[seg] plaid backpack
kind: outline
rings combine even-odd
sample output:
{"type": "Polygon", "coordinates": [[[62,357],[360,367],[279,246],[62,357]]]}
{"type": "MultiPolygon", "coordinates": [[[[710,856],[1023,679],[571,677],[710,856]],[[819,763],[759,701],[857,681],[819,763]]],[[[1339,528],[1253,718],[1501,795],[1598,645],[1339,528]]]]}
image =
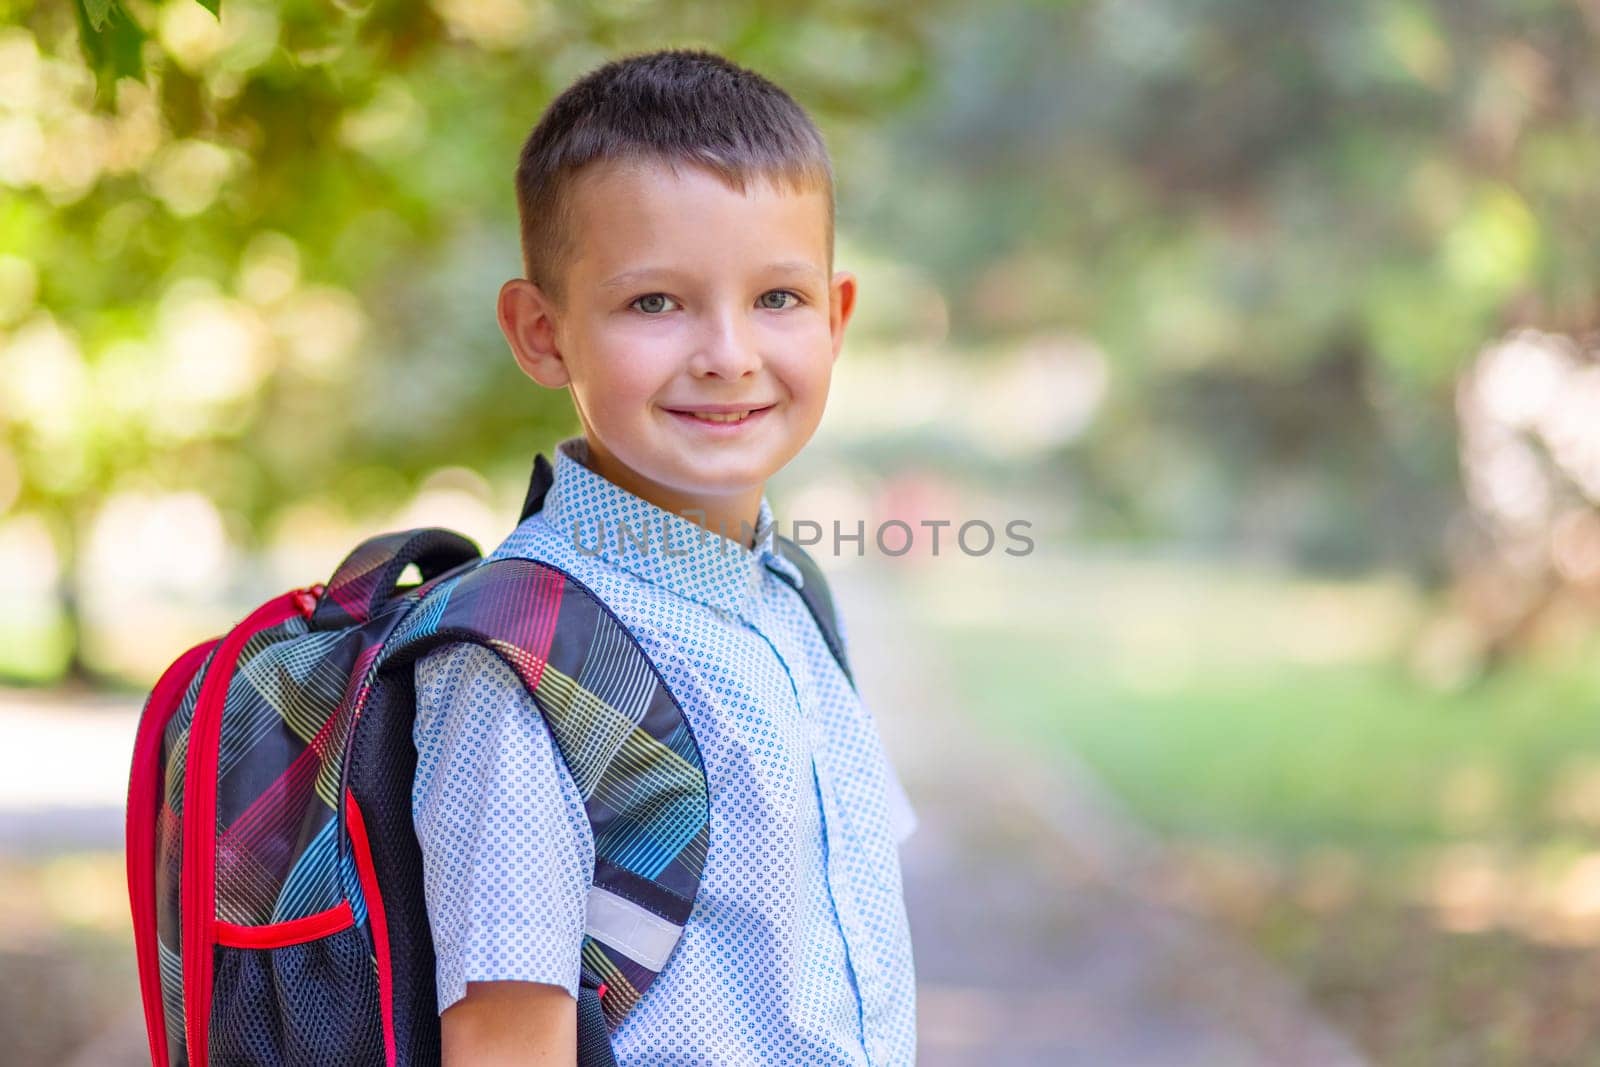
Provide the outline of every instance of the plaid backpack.
{"type": "MultiPolygon", "coordinates": [[[[415,660],[445,642],[475,641],[499,653],[530,691],[585,802],[595,842],[595,867],[582,949],[578,1022],[580,1067],[614,1065],[609,1037],[666,964],[693,906],[708,848],[708,791],[698,747],[680,706],[625,625],[587,586],[553,565],[519,558],[485,559],[471,540],[449,529],[419,528],[371,537],[352,551],[328,580],[270,599],[227,633],[190,648],[163,673],[144,705],[136,736],[127,811],[127,870],[138,970],[153,1065],[431,1065],[441,1059],[434,959],[411,809],[415,660]],[[397,585],[411,563],[422,577],[416,586],[397,585]]],[[[799,591],[840,665],[850,678],[823,574],[799,545],[779,536],[779,548],[803,573],[799,591]]],[[[522,518],[539,510],[554,473],[544,455],[537,456],[522,518]]]]}

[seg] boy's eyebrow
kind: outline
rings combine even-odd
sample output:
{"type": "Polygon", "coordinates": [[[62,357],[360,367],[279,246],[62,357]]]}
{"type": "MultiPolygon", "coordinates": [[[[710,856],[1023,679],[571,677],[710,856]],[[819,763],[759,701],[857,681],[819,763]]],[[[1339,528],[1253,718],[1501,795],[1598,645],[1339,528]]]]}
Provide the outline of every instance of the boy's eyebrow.
{"type": "MultiPolygon", "coordinates": [[[[600,283],[600,288],[619,288],[652,275],[675,273],[672,268],[660,267],[645,267],[622,272],[600,283]]],[[[803,260],[787,260],[768,264],[764,271],[771,273],[783,273],[809,276],[814,280],[821,280],[822,272],[813,264],[803,260]]]]}

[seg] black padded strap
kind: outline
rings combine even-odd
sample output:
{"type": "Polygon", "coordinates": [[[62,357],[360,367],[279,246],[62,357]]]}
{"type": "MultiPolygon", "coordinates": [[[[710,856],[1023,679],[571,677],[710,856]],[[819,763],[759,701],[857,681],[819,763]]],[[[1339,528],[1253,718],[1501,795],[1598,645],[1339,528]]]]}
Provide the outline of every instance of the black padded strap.
{"type": "Polygon", "coordinates": [[[519,521],[524,521],[542,508],[547,493],[554,480],[553,466],[543,453],[536,454],[529,486],[519,521]]]}
{"type": "MultiPolygon", "coordinates": [[[[801,571],[802,583],[797,590],[816,622],[830,650],[853,689],[855,684],[852,672],[847,661],[843,642],[839,633],[835,608],[827,582],[820,568],[805,550],[791,539],[782,535],[775,535],[775,541],[781,554],[801,571]]],[[[774,572],[792,585],[788,576],[779,571],[774,572]]]]}
{"type": "Polygon", "coordinates": [[[577,1008],[577,1067],[616,1067],[616,1062],[610,1042],[609,1034],[597,988],[590,984],[591,980],[586,972],[580,980],[577,1008]]]}

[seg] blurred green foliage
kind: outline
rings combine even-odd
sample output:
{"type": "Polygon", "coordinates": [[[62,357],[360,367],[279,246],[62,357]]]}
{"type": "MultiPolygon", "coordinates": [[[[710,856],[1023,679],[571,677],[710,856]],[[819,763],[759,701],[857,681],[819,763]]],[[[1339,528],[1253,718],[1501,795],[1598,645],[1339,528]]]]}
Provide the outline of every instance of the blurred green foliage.
{"type": "Polygon", "coordinates": [[[190,0],[1,0],[7,91],[1,95],[0,346],[35,369],[0,395],[0,457],[18,473],[0,508],[49,514],[66,553],[108,492],[130,485],[203,487],[247,541],[281,508],[312,494],[365,511],[443,463],[512,478],[535,447],[573,424],[562,398],[533,389],[506,358],[491,312],[498,284],[519,271],[510,177],[516,150],[549,95],[606,57],[670,44],[711,46],[774,77],[820,117],[837,160],[841,226],[852,242],[895,267],[852,328],[856,347],[914,343],[982,354],[1047,332],[1086,336],[1106,354],[1114,384],[1089,434],[1045,461],[1059,491],[1075,495],[1086,535],[1171,540],[1348,573],[1395,564],[1427,580],[1446,574],[1446,527],[1461,507],[1451,384],[1483,344],[1521,323],[1580,337],[1599,326],[1600,59],[1595,6],[1558,0],[1293,0],[1009,0],[976,8],[866,0],[818,3],[508,0],[230,0],[219,7],[190,0]],[[168,386],[201,382],[180,404],[168,386]]]}
{"type": "Polygon", "coordinates": [[[505,355],[492,310],[499,284],[520,272],[512,178],[516,153],[549,96],[579,74],[614,54],[675,45],[711,45],[769,72],[828,120],[874,117],[915,91],[927,73],[925,21],[934,11],[863,1],[830,4],[824,17],[796,5],[728,3],[581,4],[459,0],[325,4],[311,0],[229,0],[217,17],[193,0],[45,3],[5,0],[0,118],[5,127],[0,226],[0,365],[0,469],[17,475],[0,481],[0,509],[48,516],[70,578],[62,603],[75,613],[70,577],[83,532],[109,494],[125,487],[204,489],[248,545],[279,509],[311,496],[336,502],[355,517],[392,504],[425,473],[446,464],[473,467],[491,477],[518,476],[536,447],[574,424],[565,398],[533,388],[505,355]]]}
{"type": "MultiPolygon", "coordinates": [[[[692,18],[671,4],[561,5],[266,2],[231,1],[218,23],[192,0],[130,5],[84,1],[110,20],[83,40],[109,40],[135,18],[143,24],[144,82],[123,80],[111,115],[93,114],[83,80],[50,84],[37,109],[66,127],[45,130],[48,145],[89,137],[92,175],[74,187],[26,182],[6,201],[3,244],[36,270],[37,305],[79,338],[91,376],[118,342],[156,334],[162,304],[178,283],[200,279],[219,296],[237,299],[253,264],[292,272],[294,282],[352,292],[372,330],[353,364],[313,375],[276,344],[256,387],[179,435],[161,434],[159,409],[117,426],[98,418],[52,449],[25,425],[8,427],[27,474],[21,506],[78,498],[129,473],[202,485],[252,521],[298,494],[334,484],[349,467],[376,463],[410,477],[445,462],[496,466],[518,457],[569,417],[552,396],[541,403],[501,352],[491,310],[498,282],[517,273],[511,173],[517,147],[553,90],[612,52],[665,44],[650,15],[682,23],[679,38],[707,37],[810,95],[822,111],[871,113],[906,93],[923,70],[914,22],[878,4],[840,4],[821,31],[781,5],[695,5],[692,18]],[[810,51],[790,50],[789,41],[849,44],[905,58],[894,71],[884,63],[816,70],[810,51]],[[137,159],[116,159],[106,143],[137,121],[154,127],[125,146],[137,159]]],[[[10,16],[41,49],[67,79],[78,30],[56,4],[11,4],[10,16]]],[[[123,45],[88,47],[96,60],[123,45]]]]}

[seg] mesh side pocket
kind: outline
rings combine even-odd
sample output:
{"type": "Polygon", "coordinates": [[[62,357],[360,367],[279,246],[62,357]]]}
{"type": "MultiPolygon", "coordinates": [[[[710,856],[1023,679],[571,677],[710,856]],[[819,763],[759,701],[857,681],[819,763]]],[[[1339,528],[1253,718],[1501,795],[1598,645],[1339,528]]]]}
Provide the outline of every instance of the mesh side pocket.
{"type": "Polygon", "coordinates": [[[213,1065],[283,1065],[287,1067],[382,1067],[385,1061],[375,964],[360,928],[352,926],[316,940],[275,948],[216,947],[210,1030],[211,1061],[213,1065]]]}

